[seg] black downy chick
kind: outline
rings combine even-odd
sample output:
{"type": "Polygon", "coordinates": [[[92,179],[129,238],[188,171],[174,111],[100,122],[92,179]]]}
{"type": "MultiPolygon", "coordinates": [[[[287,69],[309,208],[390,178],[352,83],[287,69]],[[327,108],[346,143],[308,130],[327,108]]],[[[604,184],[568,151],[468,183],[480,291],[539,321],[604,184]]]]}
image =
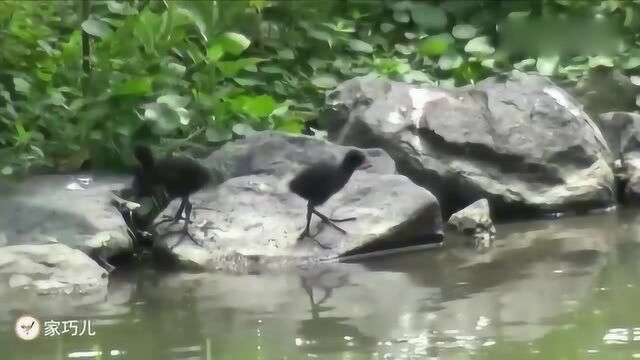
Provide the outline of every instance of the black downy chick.
{"type": "Polygon", "coordinates": [[[140,166],[137,170],[134,178],[133,189],[136,195],[141,197],[148,196],[154,196],[159,188],[164,190],[170,201],[176,198],[181,198],[181,203],[174,217],[158,222],[156,226],[160,223],[170,221],[176,223],[181,220],[185,221],[182,232],[194,242],[199,245],[188,231],[192,207],[189,196],[204,187],[212,179],[209,171],[193,159],[184,157],[168,158],[159,160],[155,159],[149,147],[141,145],[135,148],[134,155],[140,166]]]}
{"type": "MultiPolygon", "coordinates": [[[[308,201],[307,208],[307,220],[305,230],[300,234],[298,241],[309,235],[309,230],[312,214],[316,215],[325,223],[329,224],[337,230],[345,234],[347,232],[333,223],[357,220],[355,217],[343,219],[331,219],[317,211],[315,207],[320,206],[346,185],[355,170],[360,169],[364,169],[370,166],[362,152],[357,150],[350,150],[345,156],[342,162],[338,164],[323,162],[312,165],[303,170],[290,181],[289,185],[290,191],[308,201]]],[[[313,240],[324,248],[329,248],[314,238],[313,240]]]]}

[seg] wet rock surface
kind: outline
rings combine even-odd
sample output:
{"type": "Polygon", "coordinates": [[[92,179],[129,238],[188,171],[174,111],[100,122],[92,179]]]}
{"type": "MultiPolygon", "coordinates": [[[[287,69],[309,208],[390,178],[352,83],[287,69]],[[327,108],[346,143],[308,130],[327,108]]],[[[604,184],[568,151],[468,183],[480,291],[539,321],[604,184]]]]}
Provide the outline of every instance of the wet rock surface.
{"type": "Polygon", "coordinates": [[[490,78],[470,87],[448,90],[373,79],[357,78],[344,83],[327,96],[327,103],[334,109],[325,112],[321,118],[329,130],[329,138],[338,143],[362,147],[378,147],[384,149],[395,160],[398,171],[431,191],[439,200],[445,217],[481,198],[487,198],[499,219],[520,215],[527,216],[538,214],[607,207],[615,201],[613,173],[609,165],[610,154],[605,140],[597,126],[570,96],[545,77],[515,72],[505,78],[490,78]]]}
{"type": "Polygon", "coordinates": [[[80,250],[74,249],[62,244],[34,244],[30,245],[16,245],[0,247],[0,277],[5,278],[0,283],[1,289],[0,294],[10,294],[19,291],[25,291],[31,294],[42,295],[86,295],[93,296],[106,293],[107,285],[107,272],[84,253],[80,250]]]}
{"type": "Polygon", "coordinates": [[[472,235],[475,240],[479,242],[486,242],[491,240],[496,235],[496,230],[491,218],[490,210],[488,201],[485,198],[477,201],[465,208],[453,214],[448,220],[448,224],[460,232],[468,235],[472,235]]]}

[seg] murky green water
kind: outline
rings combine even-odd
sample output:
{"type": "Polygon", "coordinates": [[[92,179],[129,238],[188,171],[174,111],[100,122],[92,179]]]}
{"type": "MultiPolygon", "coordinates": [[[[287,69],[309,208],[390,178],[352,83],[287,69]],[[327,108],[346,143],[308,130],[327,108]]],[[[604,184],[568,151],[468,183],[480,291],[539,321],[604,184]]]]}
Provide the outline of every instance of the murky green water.
{"type": "Polygon", "coordinates": [[[45,299],[37,304],[26,304],[17,299],[1,305],[0,359],[7,359],[341,359],[640,359],[640,213],[625,213],[498,226],[499,237],[490,249],[478,249],[453,240],[446,248],[383,258],[357,264],[330,264],[283,274],[260,274],[241,276],[218,274],[121,274],[112,278],[108,297],[101,303],[85,306],[45,299]],[[42,320],[91,320],[96,335],[42,337],[30,342],[18,340],[13,331],[14,320],[24,311],[33,314],[42,320]]]}

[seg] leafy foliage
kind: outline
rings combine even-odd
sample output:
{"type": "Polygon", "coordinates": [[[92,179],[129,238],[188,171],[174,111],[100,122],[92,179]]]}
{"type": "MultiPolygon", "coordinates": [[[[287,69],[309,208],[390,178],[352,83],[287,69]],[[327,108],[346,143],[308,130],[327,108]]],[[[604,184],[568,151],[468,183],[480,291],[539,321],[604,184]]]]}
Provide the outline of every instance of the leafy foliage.
{"type": "Polygon", "coordinates": [[[592,68],[613,67],[634,76],[640,68],[640,54],[637,50],[640,0],[460,1],[279,1],[257,0],[213,1],[91,0],[90,16],[83,21],[79,2],[0,0],[3,10],[0,16],[0,174],[8,175],[39,167],[61,171],[74,170],[89,158],[96,167],[116,168],[129,162],[133,142],[148,141],[166,152],[192,147],[212,146],[255,131],[270,129],[300,133],[306,120],[315,116],[324,99],[325,92],[348,78],[369,74],[407,82],[447,86],[462,85],[513,69],[538,71],[574,85],[590,76],[592,68]],[[82,33],[90,37],[90,73],[82,69],[82,33]],[[90,84],[83,93],[83,80],[90,84]]]}

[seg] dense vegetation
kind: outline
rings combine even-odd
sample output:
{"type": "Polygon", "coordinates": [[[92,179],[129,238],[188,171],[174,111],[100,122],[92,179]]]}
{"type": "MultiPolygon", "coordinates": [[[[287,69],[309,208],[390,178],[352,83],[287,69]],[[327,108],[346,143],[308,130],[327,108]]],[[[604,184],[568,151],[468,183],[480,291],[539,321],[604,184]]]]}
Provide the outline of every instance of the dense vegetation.
{"type": "Polygon", "coordinates": [[[313,118],[324,101],[324,92],[346,79],[361,75],[380,76],[415,83],[458,86],[513,69],[539,71],[573,87],[591,76],[591,68],[616,68],[634,84],[639,78],[634,75],[640,65],[637,31],[640,25],[640,0],[527,0],[357,1],[353,0],[293,1],[243,0],[224,1],[144,0],[110,1],[40,1],[0,0],[0,124],[0,174],[9,175],[39,169],[74,171],[89,159],[95,167],[113,169],[128,164],[133,141],[149,141],[162,152],[215,146],[235,137],[266,128],[299,133],[308,119],[313,118]]]}

